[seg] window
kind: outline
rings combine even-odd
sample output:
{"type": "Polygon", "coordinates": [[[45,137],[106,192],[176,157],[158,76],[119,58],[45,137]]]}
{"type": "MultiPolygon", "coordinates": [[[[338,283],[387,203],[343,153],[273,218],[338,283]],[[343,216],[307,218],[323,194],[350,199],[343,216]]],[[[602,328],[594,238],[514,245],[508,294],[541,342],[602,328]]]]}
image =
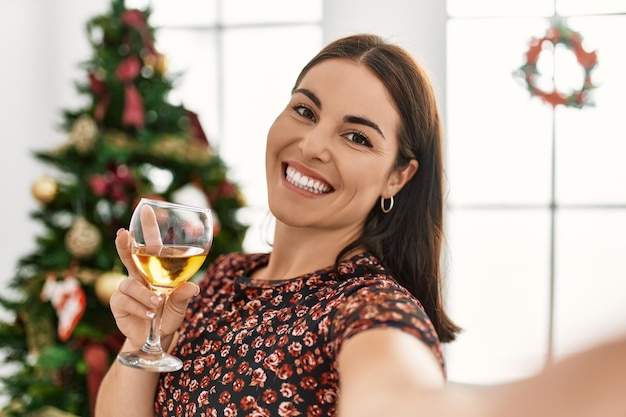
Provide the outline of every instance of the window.
{"type": "MultiPolygon", "coordinates": [[[[447,123],[446,159],[449,186],[447,224],[449,264],[448,301],[452,316],[466,329],[446,351],[451,381],[491,384],[525,376],[540,369],[551,358],[564,356],[626,329],[626,163],[626,126],[623,115],[626,65],[622,39],[626,39],[626,5],[621,1],[530,0],[505,3],[493,0],[448,0],[447,123]],[[598,50],[599,63],[592,76],[598,88],[591,93],[596,106],[582,109],[551,107],[532,97],[512,74],[522,63],[531,37],[542,37],[555,13],[566,19],[568,25],[583,35],[585,48],[598,50]]],[[[568,51],[557,50],[552,59],[556,85],[563,90],[570,80],[580,83],[575,57],[568,51]]]]}
{"type": "Polygon", "coordinates": [[[267,204],[264,162],[266,134],[275,117],[287,105],[292,87],[301,68],[322,46],[322,1],[294,2],[286,0],[257,1],[253,0],[182,0],[175,2],[164,0],[127,0],[127,7],[145,8],[149,3],[154,11],[149,21],[156,29],[156,46],[168,59],[168,71],[182,74],[177,83],[171,99],[178,100],[191,110],[196,112],[212,144],[229,167],[230,178],[239,184],[247,200],[248,207],[241,211],[242,221],[250,226],[244,244],[247,251],[268,251],[266,225],[269,215],[267,204]]]}

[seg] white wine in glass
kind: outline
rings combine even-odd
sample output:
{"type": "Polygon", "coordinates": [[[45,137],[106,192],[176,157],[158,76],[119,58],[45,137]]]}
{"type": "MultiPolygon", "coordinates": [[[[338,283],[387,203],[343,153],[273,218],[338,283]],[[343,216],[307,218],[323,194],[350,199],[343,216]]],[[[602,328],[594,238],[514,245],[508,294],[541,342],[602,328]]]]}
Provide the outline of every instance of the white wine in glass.
{"type": "Polygon", "coordinates": [[[160,338],[161,318],[164,306],[170,293],[178,286],[189,280],[202,266],[209,252],[213,237],[213,223],[210,209],[190,206],[163,201],[142,198],[134,210],[130,221],[131,251],[132,258],[149,287],[164,299],[157,313],[152,320],[150,330],[144,346],[137,351],[120,353],[117,358],[124,365],[156,372],[169,372],[182,368],[182,360],[167,353],[162,349],[160,338]]]}

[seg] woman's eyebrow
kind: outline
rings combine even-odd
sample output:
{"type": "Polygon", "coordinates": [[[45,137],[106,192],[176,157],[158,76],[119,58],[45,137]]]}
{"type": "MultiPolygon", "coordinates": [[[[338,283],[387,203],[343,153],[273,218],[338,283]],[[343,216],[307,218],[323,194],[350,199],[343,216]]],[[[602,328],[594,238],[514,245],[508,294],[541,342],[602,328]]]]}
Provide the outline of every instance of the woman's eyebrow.
{"type": "Polygon", "coordinates": [[[321,102],[317,96],[311,91],[307,89],[303,88],[298,88],[300,89],[295,89],[292,94],[299,93],[303,94],[306,96],[321,110],[322,106],[321,102]]]}
{"type": "Polygon", "coordinates": [[[384,139],[385,137],[378,125],[368,119],[362,117],[356,116],[345,116],[344,118],[344,122],[357,124],[361,124],[372,128],[378,132],[384,139]]]}

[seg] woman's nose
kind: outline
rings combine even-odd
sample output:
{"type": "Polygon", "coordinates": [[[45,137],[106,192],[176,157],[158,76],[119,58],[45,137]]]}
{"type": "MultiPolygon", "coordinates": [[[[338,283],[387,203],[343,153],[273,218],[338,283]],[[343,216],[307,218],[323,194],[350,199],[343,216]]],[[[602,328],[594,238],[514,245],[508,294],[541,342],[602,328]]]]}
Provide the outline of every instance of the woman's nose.
{"type": "Polygon", "coordinates": [[[322,125],[318,123],[317,125],[305,133],[300,140],[298,145],[304,157],[309,160],[313,160],[316,159],[323,162],[326,162],[330,160],[331,152],[331,132],[322,125]]]}

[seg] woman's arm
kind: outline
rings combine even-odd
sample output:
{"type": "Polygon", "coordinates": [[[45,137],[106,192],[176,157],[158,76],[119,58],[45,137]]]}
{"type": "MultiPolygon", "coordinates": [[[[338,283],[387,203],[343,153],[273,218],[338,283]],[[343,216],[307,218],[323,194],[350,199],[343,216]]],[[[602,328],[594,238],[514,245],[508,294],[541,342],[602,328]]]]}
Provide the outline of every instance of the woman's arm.
{"type": "Polygon", "coordinates": [[[394,329],[373,329],[354,336],[345,342],[339,354],[340,388],[337,413],[341,417],[360,417],[390,415],[396,416],[453,417],[529,417],[626,417],[626,338],[600,345],[552,365],[538,375],[512,383],[486,388],[451,384],[445,385],[436,359],[427,347],[414,337],[394,329]]]}
{"type": "MultiPolygon", "coordinates": [[[[159,374],[129,367],[116,361],[111,365],[100,386],[95,408],[95,417],[155,417],[154,408],[156,387],[158,382],[159,374]]],[[[127,340],[121,351],[138,349],[131,345],[127,340]]]]}
{"type": "Polygon", "coordinates": [[[559,361],[548,367],[542,372],[530,378],[504,386],[500,389],[502,394],[497,397],[496,406],[498,410],[508,410],[507,416],[512,417],[532,416],[543,417],[626,417],[626,336],[600,344],[559,361]]]}
{"type": "MultiPolygon", "coordinates": [[[[125,230],[119,230],[116,240],[117,251],[129,274],[129,278],[125,279],[110,299],[110,306],[118,327],[127,339],[121,351],[137,350],[143,346],[150,327],[150,318],[161,305],[163,301],[147,288],[131,258],[129,246],[130,242],[129,233],[125,230]]],[[[160,374],[125,366],[115,361],[106,374],[99,388],[95,413],[96,417],[154,417],[155,392],[160,374]]],[[[175,334],[183,320],[190,298],[198,293],[198,286],[188,281],[173,291],[163,309],[161,332],[161,341],[164,346],[171,346],[175,334]]]]}
{"type": "Polygon", "coordinates": [[[437,360],[428,347],[414,336],[397,329],[387,328],[378,328],[360,332],[344,342],[339,353],[338,366],[340,382],[338,404],[338,417],[395,416],[426,416],[420,406],[419,396],[443,389],[445,383],[443,372],[437,360]]]}

